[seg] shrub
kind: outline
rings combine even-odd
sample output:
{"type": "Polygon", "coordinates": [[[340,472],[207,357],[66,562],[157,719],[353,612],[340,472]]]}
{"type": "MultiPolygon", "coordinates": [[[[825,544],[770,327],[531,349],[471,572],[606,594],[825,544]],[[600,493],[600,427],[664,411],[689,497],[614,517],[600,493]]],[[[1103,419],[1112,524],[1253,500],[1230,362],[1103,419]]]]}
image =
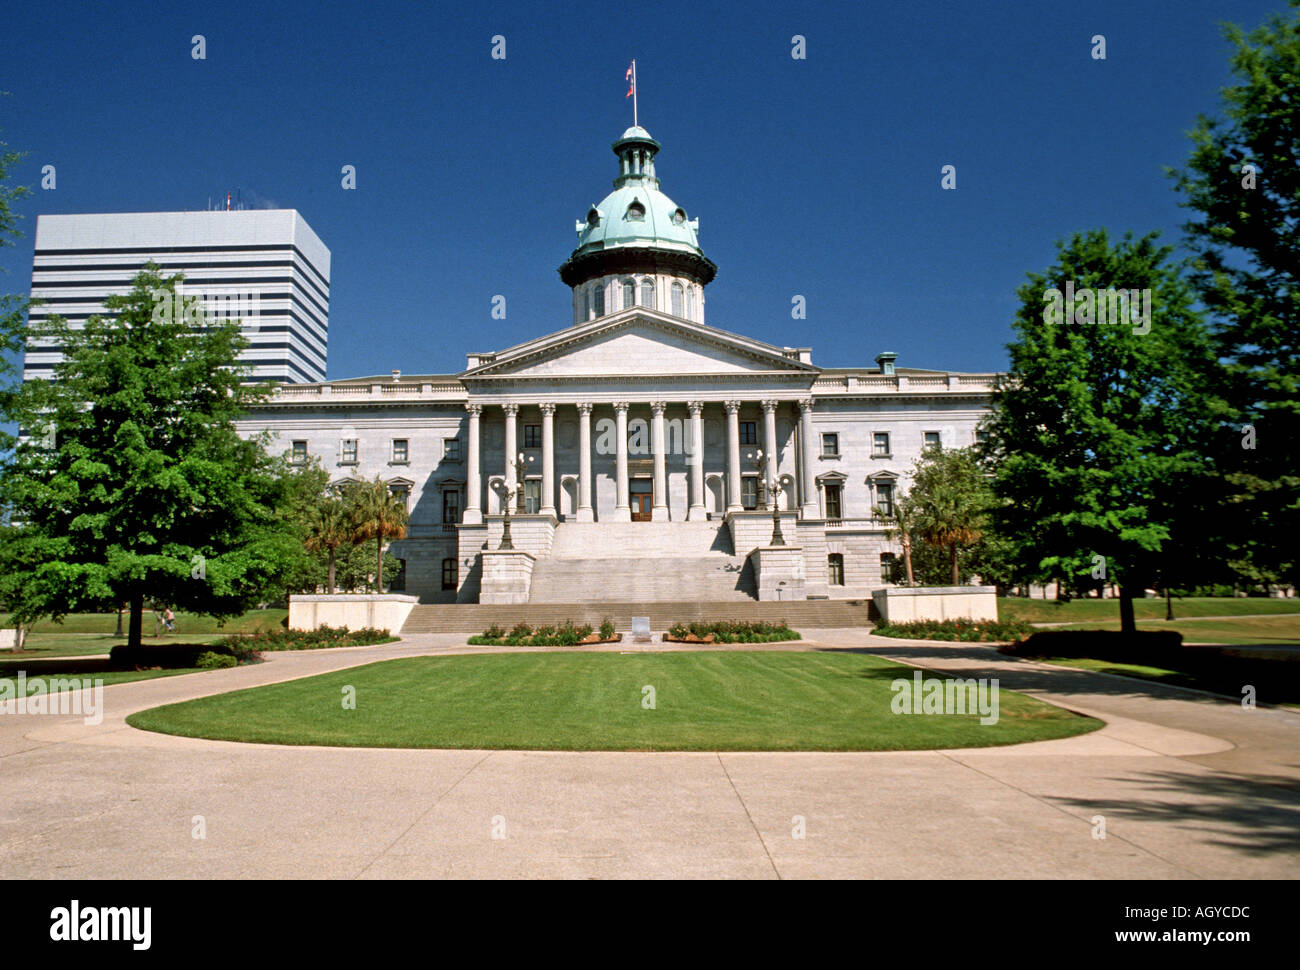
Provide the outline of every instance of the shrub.
{"type": "Polygon", "coordinates": [[[731,621],[676,623],[669,627],[669,635],[682,639],[691,634],[703,639],[712,634],[717,643],[759,643],[801,639],[801,635],[790,628],[784,620],[779,623],[763,621],[731,621]]]}
{"type": "Polygon", "coordinates": [[[521,621],[512,628],[509,634],[510,638],[526,638],[533,636],[533,628],[529,625],[521,621]]]}
{"type": "Polygon", "coordinates": [[[494,623],[481,635],[484,637],[497,639],[502,638],[506,635],[506,631],[499,625],[494,623]]]}
{"type": "Polygon", "coordinates": [[[613,638],[615,634],[615,630],[614,623],[607,617],[602,620],[599,629],[600,635],[602,639],[608,640],[613,638]]]}
{"type": "Polygon", "coordinates": [[[238,662],[235,657],[225,653],[220,653],[208,650],[202,653],[196,658],[195,666],[202,669],[222,669],[236,666],[238,662]]]}
{"type": "Polygon", "coordinates": [[[390,642],[396,639],[385,629],[366,628],[350,632],[347,627],[337,628],[324,626],[312,631],[287,630],[261,631],[250,636],[231,636],[222,641],[222,645],[234,650],[241,648],[251,651],[268,651],[315,649],[349,646],[362,646],[390,642]]]}
{"type": "Polygon", "coordinates": [[[1016,641],[1026,638],[1032,631],[1032,627],[1025,621],[1016,619],[989,621],[977,621],[960,618],[947,620],[925,620],[895,623],[882,623],[873,630],[878,635],[897,638],[969,642],[994,641],[1016,641]]]}

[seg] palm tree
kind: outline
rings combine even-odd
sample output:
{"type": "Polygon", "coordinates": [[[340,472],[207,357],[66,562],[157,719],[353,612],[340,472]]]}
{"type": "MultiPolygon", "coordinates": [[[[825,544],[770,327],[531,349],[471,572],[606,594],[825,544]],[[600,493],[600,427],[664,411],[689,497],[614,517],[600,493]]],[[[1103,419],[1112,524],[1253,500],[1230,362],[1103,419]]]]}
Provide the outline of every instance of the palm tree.
{"type": "Polygon", "coordinates": [[[326,497],[316,506],[309,510],[307,517],[308,534],[304,542],[305,547],[312,552],[328,551],[328,575],[327,592],[333,594],[335,590],[336,551],[338,547],[350,541],[353,534],[353,526],[349,519],[347,507],[338,498],[326,497]]]}
{"type": "Polygon", "coordinates": [[[950,561],[952,586],[960,585],[959,549],[976,544],[984,534],[990,498],[989,484],[983,468],[969,449],[945,449],[927,452],[916,462],[911,493],[916,502],[916,533],[929,545],[948,549],[950,561]]]}
{"type": "Polygon", "coordinates": [[[377,557],[376,592],[383,592],[383,548],[385,539],[400,539],[406,536],[407,513],[402,503],[395,498],[377,474],[374,481],[357,484],[348,490],[348,504],[352,538],[356,541],[375,540],[377,557]]]}
{"type": "Polygon", "coordinates": [[[912,556],[912,535],[917,526],[918,510],[910,495],[904,495],[893,503],[892,514],[886,514],[883,508],[877,506],[874,511],[876,516],[892,522],[885,534],[888,540],[900,542],[903,553],[907,585],[915,586],[912,556]]]}

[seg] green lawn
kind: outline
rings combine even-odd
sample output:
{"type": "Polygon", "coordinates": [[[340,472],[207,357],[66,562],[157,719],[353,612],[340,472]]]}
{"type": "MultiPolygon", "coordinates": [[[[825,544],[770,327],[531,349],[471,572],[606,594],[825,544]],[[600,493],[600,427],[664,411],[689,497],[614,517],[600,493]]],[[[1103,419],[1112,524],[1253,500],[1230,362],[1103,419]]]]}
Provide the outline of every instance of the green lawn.
{"type": "Polygon", "coordinates": [[[1000,691],[1000,721],[981,727],[978,715],[905,715],[891,713],[891,680],[910,679],[913,668],[866,655],[800,652],[706,652],[649,654],[588,653],[502,654],[397,659],[291,682],[237,691],[135,713],[127,719],[133,727],[186,736],[266,743],[398,747],[583,750],[905,750],[997,745],[1065,737],[1097,729],[1102,723],[1009,691],[1000,691]],[[655,709],[643,708],[643,686],[655,688],[655,709]],[[355,688],[355,710],[342,708],[345,687],[355,688]]]}
{"type": "MultiPolygon", "coordinates": [[[[1033,623],[1066,623],[1100,621],[1118,621],[1119,600],[1078,599],[1063,603],[1055,600],[1017,597],[1003,597],[998,599],[1000,619],[1017,618],[1033,623]]],[[[1201,598],[1174,599],[1173,606],[1176,619],[1201,616],[1233,616],[1255,614],[1300,614],[1300,599],[1248,598],[1201,598]]],[[[1164,599],[1139,599],[1134,601],[1136,619],[1165,619],[1166,607],[1164,599]]]]}
{"type": "MultiPolygon", "coordinates": [[[[12,656],[26,658],[37,658],[107,654],[114,645],[125,644],[126,638],[114,636],[117,617],[115,613],[100,614],[70,614],[61,625],[48,620],[37,623],[27,639],[25,650],[12,656]]],[[[178,613],[175,621],[176,633],[154,637],[155,621],[152,612],[144,615],[143,642],[148,645],[161,645],[171,643],[213,643],[230,634],[255,632],[264,629],[278,629],[287,612],[283,608],[250,612],[226,621],[225,627],[219,627],[213,618],[194,614],[178,613]]],[[[0,628],[9,626],[9,614],[0,614],[0,628]]],[[[0,658],[9,657],[9,653],[0,650],[0,658]]]]}
{"type": "MultiPolygon", "coordinates": [[[[1138,628],[1143,631],[1160,630],[1174,630],[1182,634],[1185,642],[1242,645],[1249,644],[1282,645],[1300,645],[1300,613],[1282,616],[1246,617],[1231,620],[1195,619],[1168,621],[1139,621],[1138,628]]],[[[1092,622],[1073,624],[1062,629],[1087,629],[1120,630],[1119,620],[1105,622],[1092,622]]]]}
{"type": "MultiPolygon", "coordinates": [[[[1051,664],[1154,681],[1167,685],[1193,688],[1221,695],[1240,701],[1242,695],[1240,682],[1224,677],[1201,676],[1163,668],[1086,658],[1035,658],[1033,660],[1051,664]]],[[[1292,697],[1283,696],[1268,701],[1290,707],[1300,706],[1300,696],[1292,697]]]]}
{"type": "Polygon", "coordinates": [[[16,694],[16,675],[19,670],[24,671],[28,682],[26,692],[30,694],[34,685],[30,682],[35,677],[46,681],[57,678],[87,678],[101,680],[104,686],[121,683],[199,672],[201,668],[191,668],[135,671],[105,670],[102,662],[60,662],[56,664],[24,661],[4,660],[0,662],[0,690],[16,694]]]}

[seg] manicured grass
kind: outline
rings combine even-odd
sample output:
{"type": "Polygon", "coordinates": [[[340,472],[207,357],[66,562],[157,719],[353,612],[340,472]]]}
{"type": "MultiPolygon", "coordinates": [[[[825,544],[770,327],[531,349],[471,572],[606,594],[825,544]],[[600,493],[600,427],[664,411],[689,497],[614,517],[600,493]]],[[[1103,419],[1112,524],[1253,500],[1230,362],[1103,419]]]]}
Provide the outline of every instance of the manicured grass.
{"type": "Polygon", "coordinates": [[[107,670],[93,664],[60,663],[56,666],[49,664],[33,664],[16,661],[2,661],[0,665],[0,689],[10,692],[16,692],[16,675],[19,670],[23,670],[28,681],[26,693],[31,694],[34,685],[30,682],[34,678],[45,680],[69,678],[101,680],[104,686],[135,681],[199,672],[199,668],[168,669],[164,670],[121,671],[107,670]]]}
{"type": "MultiPolygon", "coordinates": [[[[1063,623],[1119,620],[1119,600],[1078,599],[1065,603],[1054,600],[1017,597],[1003,597],[998,600],[1000,619],[1022,619],[1032,623],[1063,623]]],[[[1300,599],[1201,597],[1173,600],[1175,617],[1179,619],[1200,616],[1232,616],[1256,614],[1300,614],[1300,599]]],[[[1141,599],[1133,601],[1137,619],[1165,619],[1166,602],[1162,599],[1141,599]]]]}
{"type": "MultiPolygon", "coordinates": [[[[1239,645],[1252,644],[1277,645],[1300,645],[1300,614],[1260,617],[1247,617],[1225,620],[1206,619],[1202,620],[1191,619],[1180,621],[1139,621],[1138,630],[1173,630],[1182,634],[1185,642],[1239,645]]],[[[1062,629],[1091,629],[1120,630],[1120,623],[1116,620],[1111,622],[1092,622],[1073,624],[1062,629]]]]}
{"type": "MultiPolygon", "coordinates": [[[[73,633],[69,634],[35,633],[27,638],[25,650],[18,652],[0,651],[0,660],[11,658],[36,659],[59,657],[105,655],[115,646],[123,645],[127,642],[125,637],[117,637],[110,634],[95,634],[73,633]]],[[[225,634],[210,634],[190,635],[175,634],[156,637],[146,635],[142,642],[146,646],[184,643],[216,643],[224,639],[225,634]]]]}
{"type": "MultiPolygon", "coordinates": [[[[1239,701],[1242,696],[1240,683],[1227,679],[1196,675],[1164,668],[1085,658],[1031,658],[1037,661],[1079,669],[1125,676],[1158,682],[1166,685],[1193,688],[1222,695],[1239,701]]],[[[1269,703],[1277,703],[1292,707],[1300,706],[1300,696],[1272,699],[1269,703]]]]}
{"type": "Polygon", "coordinates": [[[578,750],[904,750],[999,745],[1072,736],[1099,728],[1102,723],[1009,691],[1000,691],[1000,720],[982,727],[977,715],[904,715],[891,712],[891,680],[911,678],[914,668],[861,654],[702,651],[685,653],[626,654],[569,652],[402,658],[290,682],[238,691],[139,712],[127,718],[133,727],[187,736],[268,743],[351,746],[578,750]],[[643,708],[644,686],[655,688],[655,709],[643,708]],[[355,689],[355,710],[342,705],[348,687],[355,689]]]}
{"type": "MultiPolygon", "coordinates": [[[[283,620],[287,617],[287,610],[281,609],[254,610],[227,620],[222,627],[215,618],[180,611],[176,613],[175,627],[177,635],[250,633],[260,629],[279,629],[283,620]]],[[[39,621],[34,627],[32,633],[97,633],[111,635],[116,631],[117,613],[80,613],[67,615],[61,624],[48,620],[39,621]]],[[[154,613],[146,611],[143,617],[143,633],[149,639],[155,627],[154,613]]],[[[0,613],[0,627],[11,627],[10,614],[0,613]]],[[[124,630],[129,622],[129,615],[123,614],[124,630]]]]}

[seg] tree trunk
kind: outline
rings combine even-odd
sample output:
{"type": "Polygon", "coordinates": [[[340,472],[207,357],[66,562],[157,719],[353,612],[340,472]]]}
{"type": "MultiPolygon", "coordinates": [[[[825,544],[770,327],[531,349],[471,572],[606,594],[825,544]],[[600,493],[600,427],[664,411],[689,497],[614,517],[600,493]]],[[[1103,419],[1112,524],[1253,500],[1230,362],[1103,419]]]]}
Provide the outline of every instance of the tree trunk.
{"type": "Polygon", "coordinates": [[[1172,600],[1170,588],[1167,584],[1165,588],[1166,600],[1166,621],[1171,621],[1175,619],[1172,607],[1172,600]]]}
{"type": "Polygon", "coordinates": [[[907,584],[910,587],[915,585],[910,541],[906,541],[902,544],[904,554],[907,584]]]}
{"type": "Polygon", "coordinates": [[[961,586],[960,579],[958,561],[958,547],[956,543],[951,543],[950,548],[951,572],[951,586],[961,586]]]}
{"type": "Polygon", "coordinates": [[[328,570],[328,579],[327,590],[329,594],[333,595],[335,584],[335,549],[331,547],[329,551],[328,570]]]}
{"type": "Polygon", "coordinates": [[[377,572],[376,593],[382,593],[382,576],[383,536],[382,533],[377,537],[377,572]]]}
{"type": "Polygon", "coordinates": [[[1120,585],[1120,608],[1121,632],[1131,634],[1136,632],[1135,613],[1131,588],[1120,585]]]}
{"type": "Polygon", "coordinates": [[[130,616],[128,638],[127,643],[128,647],[140,647],[142,642],[143,614],[143,596],[139,594],[133,594],[130,600],[130,616]]]}

